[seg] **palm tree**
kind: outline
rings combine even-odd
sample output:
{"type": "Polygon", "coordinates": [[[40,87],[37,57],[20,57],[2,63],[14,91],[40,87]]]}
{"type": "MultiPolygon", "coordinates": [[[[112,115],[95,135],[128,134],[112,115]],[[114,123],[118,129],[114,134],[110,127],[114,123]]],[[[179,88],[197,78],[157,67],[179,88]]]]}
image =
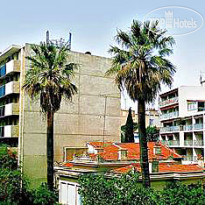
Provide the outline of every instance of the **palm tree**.
{"type": "Polygon", "coordinates": [[[161,30],[158,25],[158,22],[151,22],[149,21],[142,23],[134,19],[129,32],[118,31],[116,37],[116,42],[121,46],[111,46],[109,51],[113,56],[113,63],[111,68],[105,73],[108,75],[115,75],[115,81],[120,90],[126,89],[129,96],[134,102],[138,101],[138,128],[140,140],[140,146],[142,177],[143,184],[146,188],[150,186],[148,151],[147,146],[145,122],[145,104],[153,101],[161,89],[161,84],[171,86],[173,79],[172,77],[175,72],[175,67],[166,57],[172,54],[172,46],[175,42],[171,36],[166,36],[166,30],[161,30]]]}
{"type": "Polygon", "coordinates": [[[67,99],[71,100],[73,95],[77,92],[77,87],[71,83],[71,79],[74,75],[74,71],[78,66],[74,63],[67,63],[68,58],[68,47],[65,45],[60,48],[58,48],[50,43],[42,43],[39,45],[32,45],[31,48],[35,55],[26,58],[31,61],[31,68],[26,72],[25,83],[23,87],[31,98],[33,99],[35,98],[40,99],[40,103],[41,109],[47,116],[47,181],[49,189],[52,190],[53,188],[53,181],[54,143],[54,113],[60,109],[61,102],[63,97],[67,99]]]}

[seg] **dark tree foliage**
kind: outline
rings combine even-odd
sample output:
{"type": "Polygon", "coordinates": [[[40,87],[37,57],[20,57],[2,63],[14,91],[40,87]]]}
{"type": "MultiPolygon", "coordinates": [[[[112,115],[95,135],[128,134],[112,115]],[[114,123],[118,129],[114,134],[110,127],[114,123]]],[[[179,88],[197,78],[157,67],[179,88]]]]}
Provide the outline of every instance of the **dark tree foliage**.
{"type": "Polygon", "coordinates": [[[167,57],[173,53],[172,46],[175,42],[173,38],[167,35],[166,30],[160,29],[158,21],[154,22],[149,21],[145,22],[141,22],[134,20],[128,32],[118,30],[116,37],[117,46],[111,46],[109,51],[113,56],[112,67],[108,70],[106,74],[115,76],[115,81],[120,90],[126,90],[129,96],[134,102],[138,101],[138,127],[140,146],[140,156],[142,172],[142,179],[144,187],[149,187],[150,185],[149,167],[148,156],[147,141],[145,121],[145,112],[147,103],[153,102],[161,89],[161,85],[163,84],[171,86],[173,79],[173,75],[175,72],[175,67],[167,57]]]}
{"type": "Polygon", "coordinates": [[[126,123],[125,132],[125,142],[134,142],[134,126],[132,116],[132,110],[133,109],[129,108],[129,111],[126,123]]]}
{"type": "Polygon", "coordinates": [[[47,182],[50,190],[54,189],[53,188],[53,184],[54,178],[53,179],[54,171],[53,167],[54,161],[54,115],[60,108],[63,97],[68,100],[72,100],[72,96],[77,93],[77,88],[71,81],[75,71],[78,67],[78,65],[72,62],[68,62],[68,47],[69,46],[65,45],[60,48],[58,48],[51,43],[41,43],[39,46],[35,45],[30,46],[35,56],[27,56],[32,68],[27,70],[25,79],[25,83],[23,87],[30,97],[33,99],[37,98],[40,102],[40,106],[43,112],[47,114],[47,182]]]}
{"type": "Polygon", "coordinates": [[[157,142],[159,138],[159,131],[156,126],[149,126],[146,128],[147,138],[147,142],[157,142]]]}

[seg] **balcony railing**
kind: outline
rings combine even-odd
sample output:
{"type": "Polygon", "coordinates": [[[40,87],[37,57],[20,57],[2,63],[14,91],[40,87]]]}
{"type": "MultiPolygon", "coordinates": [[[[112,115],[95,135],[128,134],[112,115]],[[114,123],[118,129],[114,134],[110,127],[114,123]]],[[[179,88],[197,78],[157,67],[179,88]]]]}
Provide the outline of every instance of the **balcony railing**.
{"type": "Polygon", "coordinates": [[[12,72],[19,72],[20,70],[20,61],[16,60],[13,60],[9,61],[9,62],[5,64],[0,67],[0,78],[12,72]]]}
{"type": "Polygon", "coordinates": [[[178,117],[179,116],[179,112],[177,111],[175,112],[168,113],[161,115],[160,119],[163,120],[174,118],[178,117]]]}
{"type": "Polygon", "coordinates": [[[6,95],[13,93],[19,93],[20,91],[19,86],[19,82],[15,81],[12,81],[6,84],[1,86],[0,89],[0,98],[6,95]]]}
{"type": "Polygon", "coordinates": [[[193,146],[193,140],[184,140],[184,145],[187,146],[193,146]]]}
{"type": "Polygon", "coordinates": [[[203,124],[201,123],[199,124],[194,124],[193,127],[194,130],[199,130],[203,129],[203,124]]]}
{"type": "Polygon", "coordinates": [[[180,142],[177,140],[163,140],[162,143],[168,146],[180,146],[180,142]]]}
{"type": "Polygon", "coordinates": [[[170,126],[168,127],[164,127],[160,128],[160,132],[162,133],[167,132],[176,132],[180,131],[180,126],[170,126]]]}
{"type": "Polygon", "coordinates": [[[189,131],[193,129],[193,126],[191,125],[184,125],[183,128],[184,131],[189,131]]]}
{"type": "Polygon", "coordinates": [[[183,160],[186,161],[198,162],[197,161],[197,156],[188,155],[184,155],[186,156],[183,156],[183,160]]]}
{"type": "Polygon", "coordinates": [[[203,146],[203,140],[194,140],[194,146],[203,146]]]}
{"type": "Polygon", "coordinates": [[[0,129],[0,137],[18,137],[19,135],[19,126],[17,125],[4,125],[6,126],[1,126],[0,129]]]}
{"type": "Polygon", "coordinates": [[[160,101],[159,106],[161,107],[173,104],[178,102],[178,97],[173,97],[175,98],[171,98],[163,101],[160,101]]]}
{"type": "Polygon", "coordinates": [[[0,117],[15,115],[18,115],[19,111],[19,103],[11,103],[1,106],[0,107],[0,117]]]}

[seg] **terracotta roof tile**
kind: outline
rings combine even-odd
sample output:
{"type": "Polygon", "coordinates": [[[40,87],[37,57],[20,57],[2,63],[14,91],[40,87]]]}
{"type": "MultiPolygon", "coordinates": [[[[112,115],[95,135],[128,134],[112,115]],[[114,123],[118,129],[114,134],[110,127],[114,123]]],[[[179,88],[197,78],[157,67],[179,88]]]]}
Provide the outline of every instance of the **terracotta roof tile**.
{"type": "MultiPolygon", "coordinates": [[[[140,158],[140,147],[139,143],[118,143],[114,144],[114,143],[105,147],[104,146],[104,151],[98,154],[105,160],[118,160],[118,151],[121,149],[126,149],[128,153],[127,154],[127,159],[130,160],[139,160],[140,158]]],[[[157,144],[154,142],[148,142],[149,156],[149,160],[157,159],[162,160],[169,159],[170,157],[177,158],[182,158],[182,156],[181,156],[166,146],[161,143],[158,143],[161,148],[161,153],[160,155],[156,154],[154,154],[154,146],[157,144]]]]}
{"type": "MultiPolygon", "coordinates": [[[[200,166],[195,164],[187,165],[178,164],[170,163],[159,163],[159,171],[160,173],[171,172],[195,172],[204,171],[204,168],[200,167],[200,166]]],[[[134,163],[136,164],[131,164],[127,166],[119,168],[114,169],[113,172],[121,174],[129,172],[131,169],[136,168],[134,169],[140,172],[141,170],[140,164],[138,163],[134,163]]]]}

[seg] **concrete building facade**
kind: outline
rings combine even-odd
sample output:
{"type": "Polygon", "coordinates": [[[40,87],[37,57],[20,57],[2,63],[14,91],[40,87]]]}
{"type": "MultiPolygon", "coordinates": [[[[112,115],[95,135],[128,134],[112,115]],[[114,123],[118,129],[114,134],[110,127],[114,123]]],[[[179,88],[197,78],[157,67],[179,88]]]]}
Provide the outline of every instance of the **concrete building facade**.
{"type": "MultiPolygon", "coordinates": [[[[73,82],[78,88],[78,93],[73,98],[72,102],[63,99],[60,110],[55,114],[54,123],[54,130],[55,136],[54,140],[55,146],[55,161],[60,162],[64,161],[64,155],[65,149],[75,150],[77,146],[84,148],[87,141],[120,141],[120,93],[114,82],[114,78],[105,77],[105,73],[111,65],[111,60],[107,58],[70,51],[69,54],[68,62],[73,62],[79,64],[79,68],[76,72],[73,82]]],[[[18,150],[19,160],[22,164],[23,173],[32,179],[31,184],[38,184],[46,179],[46,115],[41,112],[40,105],[38,99],[32,101],[22,88],[25,78],[26,70],[30,69],[30,63],[26,57],[32,55],[32,52],[29,43],[22,46],[13,45],[0,54],[0,80],[1,84],[0,91],[0,126],[0,140],[14,146],[18,146],[18,150]]]]}
{"type": "Polygon", "coordinates": [[[161,112],[160,121],[161,119],[162,127],[160,130],[160,139],[170,147],[174,149],[178,153],[184,156],[183,163],[197,163],[198,160],[204,159],[205,147],[205,125],[204,127],[205,119],[205,87],[201,86],[181,86],[181,87],[174,89],[160,95],[160,100],[159,104],[161,112]]]}

